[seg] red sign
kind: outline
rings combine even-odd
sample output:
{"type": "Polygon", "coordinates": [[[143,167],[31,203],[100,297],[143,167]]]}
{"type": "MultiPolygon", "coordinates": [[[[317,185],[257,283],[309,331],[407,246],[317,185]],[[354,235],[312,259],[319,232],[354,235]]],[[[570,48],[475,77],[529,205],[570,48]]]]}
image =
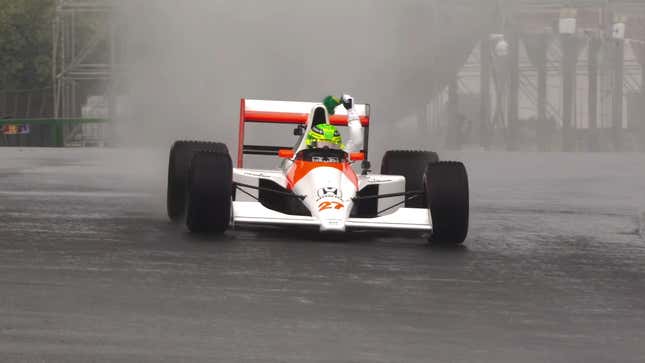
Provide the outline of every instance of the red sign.
{"type": "Polygon", "coordinates": [[[29,125],[25,124],[18,124],[20,125],[12,124],[8,124],[0,127],[0,133],[6,135],[12,135],[29,134],[30,130],[29,125]]]}

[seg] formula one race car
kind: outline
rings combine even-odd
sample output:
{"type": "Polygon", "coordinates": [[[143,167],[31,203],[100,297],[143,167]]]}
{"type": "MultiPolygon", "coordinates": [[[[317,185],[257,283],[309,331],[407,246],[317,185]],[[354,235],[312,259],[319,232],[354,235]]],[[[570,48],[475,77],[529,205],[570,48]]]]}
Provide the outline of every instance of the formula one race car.
{"type": "Polygon", "coordinates": [[[298,102],[250,100],[242,99],[240,116],[237,167],[234,167],[226,144],[194,141],[176,141],[171,150],[169,165],[167,199],[168,214],[171,220],[184,222],[192,233],[222,233],[231,226],[256,225],[285,226],[311,226],[323,232],[344,232],[354,230],[406,230],[429,234],[432,241],[460,244],[466,239],[469,219],[469,195],[467,174],[463,163],[439,161],[437,153],[425,151],[386,151],[382,161],[381,174],[370,174],[370,164],[367,160],[370,116],[370,105],[354,105],[360,117],[364,139],[362,152],[348,153],[342,150],[325,148],[312,148],[305,143],[305,135],[314,127],[321,124],[348,126],[347,111],[339,105],[331,117],[323,104],[298,102]],[[248,145],[244,143],[246,126],[252,123],[295,124],[294,135],[300,136],[294,147],[282,147],[270,145],[248,145]],[[281,166],[274,170],[244,169],[244,155],[259,155],[276,156],[282,159],[281,166]]]}

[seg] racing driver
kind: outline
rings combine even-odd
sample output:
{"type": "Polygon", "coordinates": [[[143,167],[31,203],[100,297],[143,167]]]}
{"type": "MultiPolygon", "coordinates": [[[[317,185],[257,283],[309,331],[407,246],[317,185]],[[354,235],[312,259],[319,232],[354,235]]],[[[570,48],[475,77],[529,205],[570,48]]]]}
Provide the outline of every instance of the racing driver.
{"type": "Polygon", "coordinates": [[[359,115],[357,111],[354,107],[354,98],[347,94],[339,98],[332,96],[327,96],[323,102],[327,110],[329,115],[334,115],[335,108],[341,104],[347,109],[348,113],[349,140],[346,146],[342,144],[342,137],[336,127],[330,124],[320,124],[312,127],[310,132],[307,134],[306,143],[307,147],[312,148],[325,148],[343,150],[348,153],[352,153],[361,151],[363,144],[363,138],[362,127],[359,115]]]}

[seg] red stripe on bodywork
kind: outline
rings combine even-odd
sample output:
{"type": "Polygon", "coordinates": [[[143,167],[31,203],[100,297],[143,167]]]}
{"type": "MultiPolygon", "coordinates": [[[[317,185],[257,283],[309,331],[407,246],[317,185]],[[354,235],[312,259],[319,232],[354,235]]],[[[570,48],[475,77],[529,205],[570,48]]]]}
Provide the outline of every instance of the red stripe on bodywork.
{"type": "MultiPolygon", "coordinates": [[[[245,111],[244,116],[245,122],[266,123],[276,123],[299,124],[304,124],[308,121],[309,114],[305,113],[268,112],[260,111],[245,111]]],[[[347,126],[348,122],[348,115],[334,115],[330,117],[330,124],[338,126],[347,126]]],[[[369,126],[369,117],[365,116],[360,116],[360,120],[363,126],[369,126]]]]}
{"type": "Polygon", "coordinates": [[[297,183],[313,170],[320,167],[327,167],[334,168],[340,171],[358,188],[358,178],[349,163],[339,163],[317,162],[313,162],[298,160],[296,160],[287,173],[287,185],[289,190],[292,190],[297,183]]]}

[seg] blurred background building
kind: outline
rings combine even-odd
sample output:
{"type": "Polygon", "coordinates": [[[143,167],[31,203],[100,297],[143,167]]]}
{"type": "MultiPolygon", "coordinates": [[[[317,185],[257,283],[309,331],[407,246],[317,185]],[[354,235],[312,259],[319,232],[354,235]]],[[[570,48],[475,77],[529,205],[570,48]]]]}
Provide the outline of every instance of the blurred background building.
{"type": "Polygon", "coordinates": [[[454,80],[431,101],[427,120],[444,145],[450,148],[477,147],[488,149],[557,151],[614,151],[645,150],[645,98],[644,85],[645,1],[551,1],[527,0],[515,2],[498,2],[497,13],[489,32],[482,35],[454,80]]]}
{"type": "MultiPolygon", "coordinates": [[[[375,105],[376,119],[382,119],[380,138],[386,141],[394,132],[402,141],[416,147],[459,149],[554,151],[645,151],[645,2],[638,0],[495,0],[409,1],[388,5],[367,1],[356,1],[356,18],[335,17],[319,24],[291,24],[297,28],[321,30],[310,35],[319,43],[325,42],[327,24],[335,32],[347,22],[354,22],[361,42],[356,53],[369,54],[379,44],[392,44],[391,53],[350,72],[357,75],[350,85],[362,98],[375,105]],[[397,18],[382,27],[369,18],[397,18]]],[[[144,99],[131,80],[144,79],[149,63],[138,68],[132,61],[133,50],[151,53],[151,47],[136,26],[158,18],[161,28],[172,19],[182,19],[180,14],[164,14],[157,2],[94,0],[52,0],[50,55],[51,83],[38,89],[0,89],[0,122],[6,125],[46,118],[48,122],[30,121],[33,139],[26,135],[0,135],[0,145],[38,145],[51,136],[50,144],[58,146],[102,145],[115,139],[114,124],[130,126],[147,116],[159,118],[170,112],[162,107],[154,112],[154,104],[167,105],[171,100],[153,95],[144,99]],[[152,20],[131,15],[137,6],[149,13],[152,20]],[[147,107],[145,113],[136,107],[147,107]]],[[[311,98],[314,93],[294,81],[302,77],[317,88],[335,86],[322,71],[319,79],[305,66],[310,63],[324,64],[326,54],[308,50],[309,57],[292,57],[297,45],[278,43],[284,53],[267,48],[264,52],[265,61],[293,70],[280,88],[274,86],[283,75],[283,68],[247,74],[247,83],[239,82],[242,97],[253,84],[258,93],[268,97],[311,98]]],[[[227,84],[227,92],[239,97],[226,74],[203,79],[198,73],[185,87],[200,87],[199,107],[170,92],[185,109],[176,112],[177,130],[194,128],[189,119],[205,114],[212,118],[231,118],[232,114],[208,114],[209,107],[221,109],[219,85],[208,81],[216,78],[227,84]],[[213,103],[207,99],[211,86],[213,103]]],[[[213,24],[258,24],[268,30],[264,44],[271,38],[272,18],[279,22],[298,16],[288,11],[324,11],[317,5],[284,3],[284,9],[276,4],[265,18],[253,15],[235,20],[213,17],[213,24]]],[[[215,4],[223,9],[217,16],[236,14],[246,5],[215,4]]],[[[232,57],[246,57],[243,46],[231,45],[232,57]]],[[[213,60],[213,72],[231,59],[213,60]]],[[[243,38],[249,34],[243,29],[235,34],[243,38]]],[[[169,50],[172,46],[179,39],[167,39],[169,50]]],[[[180,4],[187,9],[201,2],[180,4]]],[[[158,128],[152,124],[140,124],[141,128],[158,128]]],[[[190,24],[186,24],[186,35],[190,35],[190,24]]],[[[161,71],[157,78],[168,77],[161,71]]]]}

